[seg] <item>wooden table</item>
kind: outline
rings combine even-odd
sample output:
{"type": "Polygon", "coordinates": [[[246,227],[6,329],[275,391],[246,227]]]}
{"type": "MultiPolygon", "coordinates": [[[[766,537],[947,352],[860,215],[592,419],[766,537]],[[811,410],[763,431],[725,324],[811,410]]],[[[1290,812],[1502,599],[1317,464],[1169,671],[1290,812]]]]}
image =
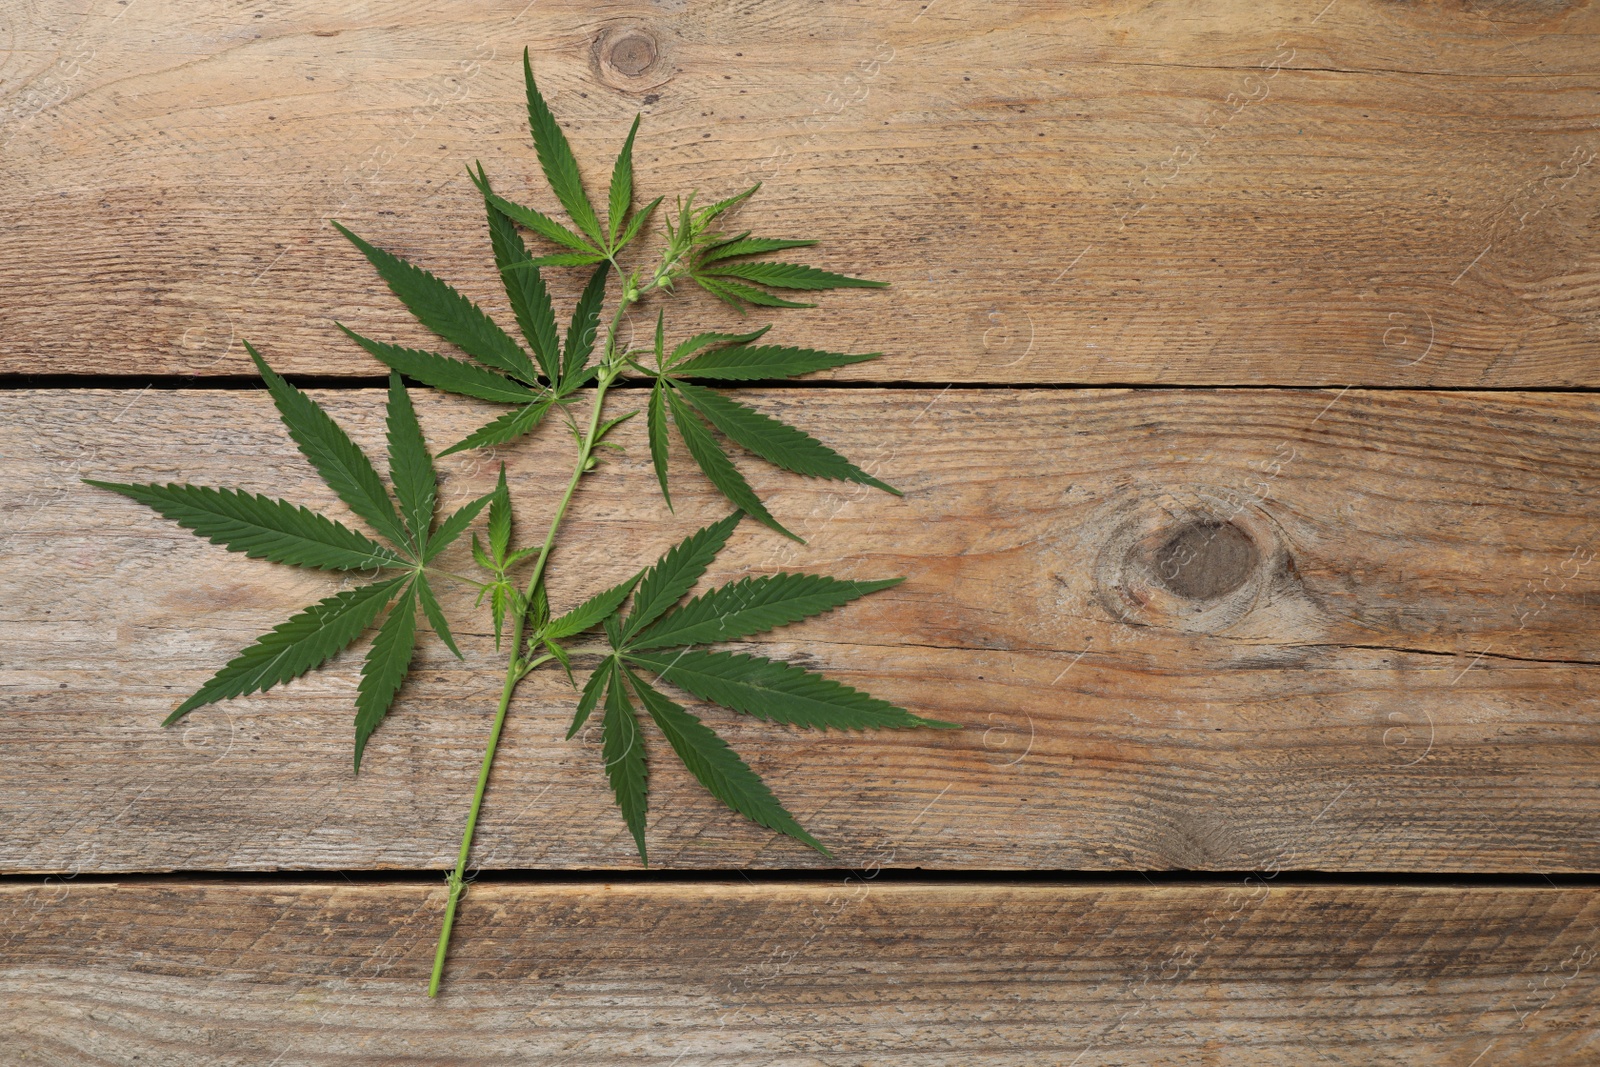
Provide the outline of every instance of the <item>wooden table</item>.
{"type": "MultiPolygon", "coordinates": [[[[1306,1065],[1599,1063],[1600,636],[1600,13],[1581,3],[1130,3],[469,0],[435,3],[19,0],[0,25],[0,625],[0,1062],[33,1064],[1306,1065]],[[635,165],[646,193],[766,186],[741,217],[764,233],[824,235],[815,263],[892,281],[780,320],[791,342],[885,355],[807,386],[747,392],[906,491],[903,500],[748,468],[753,483],[808,545],[746,531],[710,577],[785,567],[909,581],[765,644],[963,731],[837,735],[716,721],[838,863],[731,817],[673,764],[653,770],[652,872],[642,873],[600,771],[597,737],[561,740],[573,695],[554,675],[530,677],[518,700],[489,795],[445,996],[422,997],[445,887],[499,683],[488,627],[463,633],[465,663],[429,648],[356,777],[349,770],[352,656],[295,684],[159,727],[162,715],[251,637],[327,590],[331,580],[229,555],[79,478],[235,485],[338,511],[282,431],[241,347],[246,337],[378,449],[377,367],[332,325],[415,344],[424,338],[329,218],[431,268],[503,315],[467,161],[477,158],[511,195],[541,195],[520,101],[524,44],[592,182],[642,110],[635,165]]],[[[690,482],[670,517],[653,494],[643,427],[627,425],[612,471],[584,487],[552,596],[578,597],[725,510],[690,482]]],[[[444,442],[484,421],[475,402],[418,394],[428,436],[444,442]]],[[[502,453],[514,482],[532,487],[566,462],[556,434],[502,453]]],[[[443,461],[447,504],[488,491],[490,456],[443,461]]],[[[704,323],[736,321],[705,300],[704,323]]]]}

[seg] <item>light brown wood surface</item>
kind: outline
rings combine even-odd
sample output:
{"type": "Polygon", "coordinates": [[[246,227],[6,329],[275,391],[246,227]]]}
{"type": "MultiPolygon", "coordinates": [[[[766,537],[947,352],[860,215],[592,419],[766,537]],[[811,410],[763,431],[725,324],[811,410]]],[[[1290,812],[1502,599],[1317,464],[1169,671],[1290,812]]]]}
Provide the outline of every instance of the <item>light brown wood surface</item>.
{"type": "Polygon", "coordinates": [[[1600,903],[1591,889],[1282,887],[1260,880],[1224,886],[885,885],[863,875],[831,884],[477,885],[469,891],[446,994],[435,1003],[423,996],[443,887],[300,884],[228,886],[214,883],[0,886],[0,909],[14,934],[0,951],[0,1037],[12,1063],[197,1067],[559,1064],[986,1067],[1066,1067],[1326,1064],[1359,1067],[1484,1064],[1525,1067],[1595,1063],[1600,1004],[1594,971],[1600,903]]]}
{"type": "MultiPolygon", "coordinates": [[[[707,580],[785,569],[909,580],[825,618],[773,633],[764,645],[963,731],[813,735],[710,712],[796,815],[852,867],[1577,872],[1597,867],[1600,761],[1594,610],[1600,413],[1589,396],[1291,390],[948,390],[757,390],[743,395],[799,424],[907,492],[903,499],[745,466],[777,515],[810,541],[798,547],[747,523],[707,580]],[[1189,559],[1163,557],[1164,544],[1200,532],[1189,559]]],[[[0,869],[13,872],[309,868],[441,868],[454,854],[503,669],[469,590],[447,595],[468,660],[460,664],[431,642],[356,777],[350,772],[355,656],[274,692],[200,710],[175,729],[159,728],[163,715],[255,636],[336,586],[339,579],[230,555],[127,500],[79,485],[78,477],[241,486],[343,514],[285,435],[263,390],[15,391],[0,397],[4,571],[0,571],[0,762],[0,869]]],[[[484,867],[635,868],[638,860],[606,788],[595,735],[562,741],[575,696],[558,673],[539,673],[521,689],[485,811],[475,860],[484,867]]],[[[551,572],[558,609],[618,579],[727,507],[676,453],[678,515],[660,505],[640,425],[617,431],[627,451],[583,485],[551,572]]],[[[649,838],[655,863],[669,867],[784,867],[826,864],[804,848],[742,823],[665,758],[655,760],[649,838]]],[[[547,503],[570,446],[554,428],[504,456],[518,496],[547,503]]],[[[417,402],[432,442],[451,441],[486,419],[486,405],[419,392],[417,402]]],[[[381,455],[381,400],[375,390],[318,394],[374,455],[381,455]]],[[[493,486],[492,456],[443,460],[447,504],[493,486]]],[[[644,394],[624,390],[610,409],[620,414],[644,394]]],[[[522,529],[544,529],[536,507],[522,529]]]]}
{"type": "Polygon", "coordinates": [[[463,166],[479,158],[504,190],[548,208],[523,120],[519,55],[527,44],[597,197],[634,111],[646,114],[635,155],[642,192],[727,194],[759,178],[768,184],[737,222],[764,232],[825,238],[818,262],[892,281],[893,290],[830,295],[792,339],[887,355],[838,376],[873,381],[1549,386],[1598,384],[1600,144],[1594,126],[1600,18],[1593,4],[1301,2],[1073,5],[969,0],[733,3],[486,0],[445,4],[10,1],[0,36],[0,372],[235,375],[249,370],[241,341],[249,337],[299,373],[370,373],[373,364],[333,329],[334,318],[378,337],[422,337],[328,218],[428,265],[501,311],[479,207],[463,166]]]}
{"type": "MultiPolygon", "coordinates": [[[[762,1067],[1600,1065],[1600,7],[1576,1],[1200,0],[7,0],[0,11],[0,1065],[762,1065],[762,1067]],[[242,341],[312,380],[380,369],[334,329],[437,348],[331,225],[336,220],[442,275],[510,325],[466,163],[481,160],[500,191],[548,210],[522,103],[521,51],[529,49],[593,197],[636,111],[642,195],[764,190],[730,221],[772,236],[820,237],[816,264],[893,284],[823,295],[819,309],[758,316],[785,343],[883,353],[823,386],[745,393],[906,491],[904,499],[742,465],[775,512],[809,544],[745,525],[707,580],[783,569],[909,580],[895,589],[744,646],[792,659],[964,730],[809,735],[705,711],[850,874],[736,874],[830,865],[713,802],[656,743],[647,836],[654,866],[721,874],[605,881],[639,866],[602,769],[594,730],[563,741],[576,695],[556,673],[530,677],[518,693],[481,823],[443,1000],[422,997],[444,897],[504,666],[470,592],[444,592],[466,661],[429,637],[358,778],[350,770],[357,655],[267,694],[202,709],[173,730],[164,714],[256,635],[339,584],[338,578],[250,562],[80,478],[226,484],[343,512],[290,444],[253,375],[242,341]]],[[[654,490],[641,424],[617,435],[627,451],[586,482],[553,563],[558,608],[609,584],[728,506],[674,452],[676,516],[654,490]]],[[[502,458],[540,533],[571,454],[563,436],[442,462],[446,504],[487,491],[502,458]]],[[[381,454],[379,395],[355,382],[317,394],[373,454],[381,454]]],[[[417,392],[435,446],[485,420],[487,409],[417,392]]],[[[668,314],[675,334],[738,321],[693,293],[668,314]]],[[[552,271],[563,320],[582,278],[552,271]]],[[[656,308],[638,308],[625,333],[644,332],[656,308]]]]}

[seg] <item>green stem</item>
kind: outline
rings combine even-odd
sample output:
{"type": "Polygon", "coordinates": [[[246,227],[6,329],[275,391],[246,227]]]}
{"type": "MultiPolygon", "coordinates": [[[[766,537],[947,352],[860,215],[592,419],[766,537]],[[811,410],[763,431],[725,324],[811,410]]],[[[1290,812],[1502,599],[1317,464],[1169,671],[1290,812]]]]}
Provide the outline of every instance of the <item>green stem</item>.
{"type": "Polygon", "coordinates": [[[603,370],[597,381],[597,387],[589,425],[581,443],[577,462],[556,511],[526,587],[525,594],[530,603],[542,578],[556,538],[560,524],[592,456],[603,407],[606,391],[616,375],[611,370],[603,370]]]}
{"type": "MultiPolygon", "coordinates": [[[[454,872],[447,877],[448,898],[427,995],[437,997],[459,901],[465,887],[465,874],[476,826],[498,745],[517,683],[537,666],[554,658],[547,655],[526,663],[522,658],[522,644],[527,618],[526,611],[518,611],[514,623],[506,675],[499,704],[481,765],[454,872]]],[[[528,583],[525,600],[530,604],[541,581],[561,523],[583,475],[587,470],[596,445],[607,390],[621,370],[616,355],[616,334],[627,307],[652,286],[643,286],[630,299],[625,292],[609,329],[587,432],[583,435],[573,473],[557,508],[528,583]]]]}
{"type": "Polygon", "coordinates": [[[499,704],[481,765],[455,869],[448,879],[448,899],[428,991],[430,997],[436,997],[443,970],[455,915],[464,884],[464,875],[478,818],[489,777],[493,760],[516,685],[523,675],[519,654],[525,617],[519,612],[513,627],[510,658],[499,704]]]}
{"type": "Polygon", "coordinates": [[[630,297],[625,290],[609,328],[589,424],[581,442],[578,460],[556,511],[526,587],[526,597],[530,603],[542,578],[562,520],[583,475],[587,471],[596,443],[596,437],[602,417],[605,396],[609,387],[622,370],[616,354],[616,335],[627,308],[654,287],[654,283],[645,283],[637,288],[630,297]]]}

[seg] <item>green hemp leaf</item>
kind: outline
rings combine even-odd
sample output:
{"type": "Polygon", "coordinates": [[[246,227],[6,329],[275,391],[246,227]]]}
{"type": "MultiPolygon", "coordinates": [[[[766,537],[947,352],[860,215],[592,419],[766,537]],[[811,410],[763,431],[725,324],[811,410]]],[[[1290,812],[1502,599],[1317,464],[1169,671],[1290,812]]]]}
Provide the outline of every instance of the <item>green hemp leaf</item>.
{"type": "Polygon", "coordinates": [[[679,345],[666,358],[658,345],[656,368],[637,367],[655,379],[647,406],[650,450],[660,487],[670,506],[668,486],[668,425],[674,425],[700,470],[730,502],[770,528],[801,542],[770,514],[711,433],[711,427],[746,450],[783,469],[802,475],[861,483],[901,496],[900,491],[867,473],[804,432],[739,401],[684,379],[695,378],[723,381],[778,380],[876,358],[878,354],[848,354],[770,345],[749,346],[766,329],[742,335],[700,334],[679,345]]]}
{"type": "MultiPolygon", "coordinates": [[[[239,653],[167,718],[168,725],[213,702],[271,689],[324,665],[375,627],[356,690],[354,767],[404,685],[416,646],[419,614],[453,654],[463,656],[432,584],[441,577],[474,586],[506,669],[448,889],[428,994],[438,993],[498,745],[520,681],[539,668],[560,669],[577,696],[568,739],[596,721],[605,774],[642,863],[646,858],[650,752],[665,744],[712,796],[753,823],[831,856],[712,727],[677,701],[685,696],[777,726],[822,730],[952,728],[810,670],[744,650],[719,648],[834,610],[904,579],[857,581],[803,573],[748,575],[688,598],[745,515],[799,542],[766,506],[729,455],[727,442],[787,472],[901,493],[807,433],[734,395],[748,383],[774,383],[879,358],[769,342],[770,324],[735,332],[698,332],[668,348],[664,304],[697,286],[737,309],[812,307],[781,294],[884,287],[885,283],[764,257],[817,244],[716,229],[750,202],[759,184],[700,208],[691,189],[651,228],[663,195],[635,207],[636,114],[612,163],[604,203],[591,199],[570,145],[537,83],[526,50],[523,59],[529,132],[547,191],[519,204],[495,191],[481,163],[467,168],[487,220],[489,246],[511,316],[505,325],[440,277],[334,223],[441,348],[413,348],[338,328],[390,371],[387,398],[388,486],[354,442],[312,398],[283,379],[246,345],[292,440],[365,530],[264,495],[187,485],[89,483],[128,496],[228,550],[279,563],[361,576],[359,581],[302,610],[239,653]],[[552,611],[546,581],[564,520],[579,490],[630,438],[616,431],[642,412],[642,437],[667,508],[673,435],[735,512],[675,544],[655,562],[559,614],[552,611]],[[576,446],[571,469],[541,538],[522,545],[507,451],[548,422],[561,422],[576,446]],[[406,379],[454,396],[448,403],[504,410],[436,456],[428,450],[405,384],[406,379]],[[497,450],[498,477],[493,490],[439,520],[438,458],[479,448],[497,450]],[[469,541],[482,581],[438,569],[435,559],[487,509],[487,522],[469,541]],[[656,321],[651,346],[635,350],[623,341],[628,312],[648,301],[656,321]],[[607,414],[612,388],[626,377],[647,388],[618,391],[641,402],[634,410],[607,414]],[[578,293],[562,327],[552,292],[578,293]],[[599,662],[579,687],[574,660],[597,655],[599,662]]],[[[539,470],[532,485],[559,485],[539,470]]]]}
{"type": "Polygon", "coordinates": [[[882,288],[889,283],[848,276],[800,264],[749,260],[752,256],[816,245],[814,240],[751,237],[749,230],[730,236],[710,228],[726,213],[751,197],[761,187],[759,182],[740,193],[701,209],[693,209],[693,194],[680,201],[677,224],[667,221],[668,247],[676,252],[673,276],[684,275],[744,315],[746,305],[779,308],[810,308],[813,304],[786,299],[770,291],[816,291],[846,288],[882,288]]]}
{"type": "Polygon", "coordinates": [[[454,637],[429,585],[426,564],[464,531],[490,499],[488,495],[469,502],[436,526],[437,478],[412,405],[397,373],[391,375],[387,413],[389,464],[394,496],[385,489],[370,460],[315,400],[274,373],[254,348],[245,343],[294,442],[336,495],[380,536],[386,545],[337,521],[284,501],[235,490],[173,484],[122,484],[85,479],[89,484],[120,493],[153,509],[209,541],[254,558],[323,570],[399,572],[334,594],[302,610],[245,648],[166,718],[168,726],[207,704],[273,688],[319,667],[350,646],[392,606],[363,664],[356,700],[354,767],[359,771],[365,746],[389,709],[408,672],[416,640],[416,610],[421,607],[440,639],[459,657],[454,637]]]}
{"type": "Polygon", "coordinates": [[[618,804],[641,857],[645,861],[646,756],[630,692],[693,776],[718,800],[757,824],[792,837],[827,856],[833,855],[793,819],[754,771],[714,731],[647,681],[641,671],[714,704],[762,719],[811,729],[958,728],[953,724],[926,719],[814,672],[756,655],[703,650],[692,646],[743,639],[830,611],[860,597],[898,585],[903,578],[869,581],[842,580],[820,575],[784,573],[748,578],[712,589],[684,604],[678,604],[723,548],[743,513],[736,511],[727,518],[701,530],[669,549],[653,566],[553,621],[535,640],[547,641],[604,625],[611,649],[586,685],[567,737],[576,736],[597,706],[604,706],[602,755],[618,804]],[[631,589],[632,613],[619,614],[631,589]]]}

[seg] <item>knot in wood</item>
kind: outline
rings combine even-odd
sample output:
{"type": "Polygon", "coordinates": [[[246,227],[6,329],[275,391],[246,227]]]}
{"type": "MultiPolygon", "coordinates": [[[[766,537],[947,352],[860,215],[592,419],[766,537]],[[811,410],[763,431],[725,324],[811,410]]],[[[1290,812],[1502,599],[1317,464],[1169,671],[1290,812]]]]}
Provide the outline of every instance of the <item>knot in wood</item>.
{"type": "Polygon", "coordinates": [[[611,44],[606,58],[610,65],[620,72],[630,77],[636,77],[644,73],[655,63],[657,56],[656,46],[653,39],[641,32],[632,31],[611,44]]]}
{"type": "Polygon", "coordinates": [[[1244,626],[1275,624],[1267,615],[1248,622],[1262,604],[1275,604],[1278,614],[1303,601],[1285,538],[1260,501],[1241,500],[1236,490],[1197,486],[1151,488],[1110,502],[1087,522],[1099,544],[1094,563],[1094,584],[1099,600],[1114,618],[1133,625],[1156,626],[1193,633],[1220,633],[1244,626]]]}
{"type": "Polygon", "coordinates": [[[633,93],[645,93],[660,86],[670,79],[672,72],[669,42],[657,28],[637,19],[629,18],[614,21],[605,26],[594,38],[591,51],[591,69],[600,82],[612,88],[633,93]]]}
{"type": "Polygon", "coordinates": [[[1156,580],[1171,592],[1191,600],[1210,600],[1227,595],[1244,584],[1258,565],[1260,554],[1251,538],[1232,522],[1200,521],[1185,525],[1170,535],[1154,554],[1153,567],[1156,580]]]}

